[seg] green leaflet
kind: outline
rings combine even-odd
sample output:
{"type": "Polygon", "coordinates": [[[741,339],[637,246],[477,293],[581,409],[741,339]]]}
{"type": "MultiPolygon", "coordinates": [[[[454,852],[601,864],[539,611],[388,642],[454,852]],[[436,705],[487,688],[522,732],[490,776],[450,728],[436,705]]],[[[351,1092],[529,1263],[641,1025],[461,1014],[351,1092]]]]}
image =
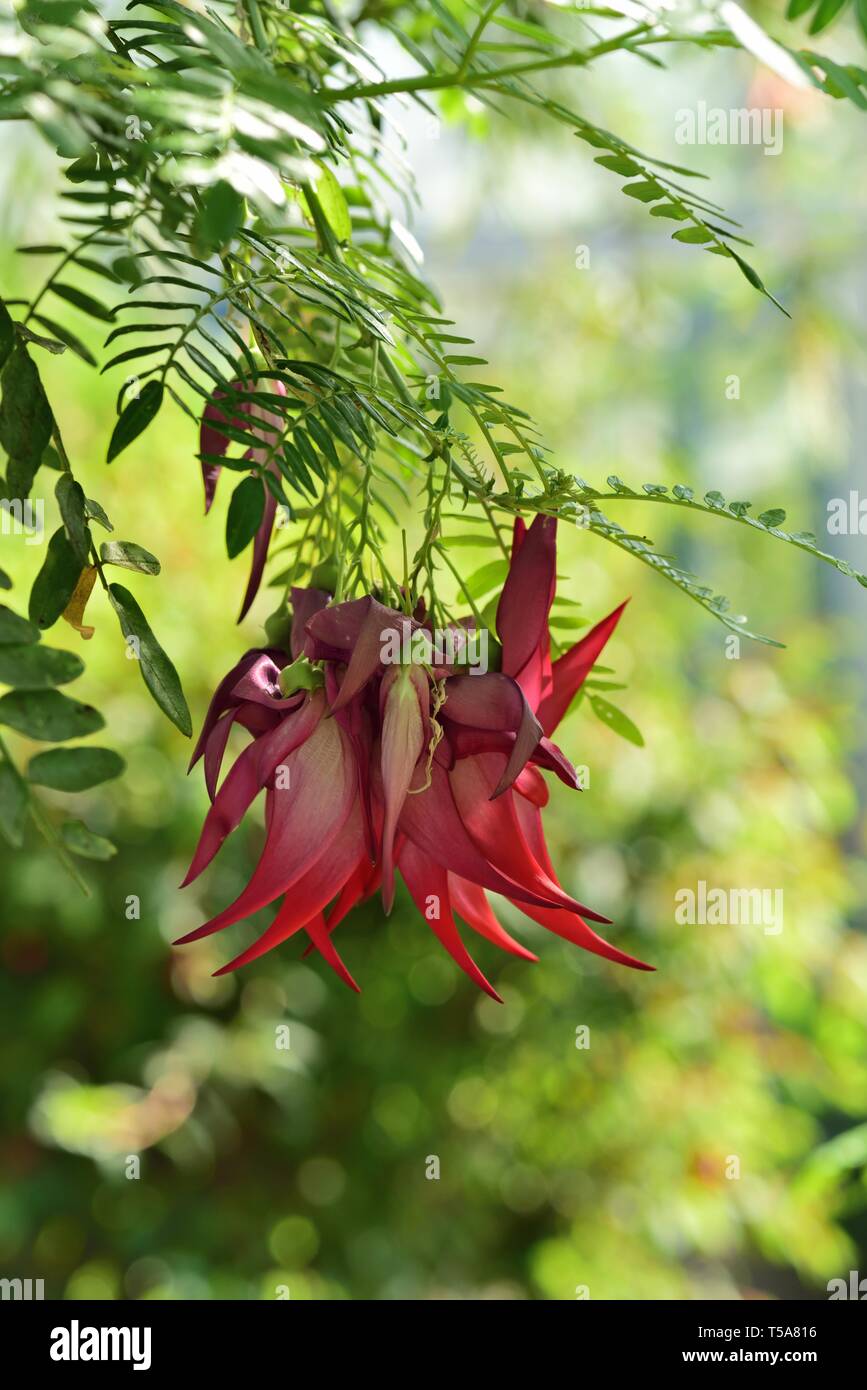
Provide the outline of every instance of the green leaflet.
{"type": "Polygon", "coordinates": [[[190,714],[177,672],[170,659],[158,642],[134,596],[120,584],[110,584],[109,596],[117,614],[123,634],[127,641],[127,649],[138,662],[144,682],[158,706],[184,735],[191,736],[192,726],[190,714]]]}
{"type": "Polygon", "coordinates": [[[0,377],[0,443],[9,457],[7,468],[7,485],[10,495],[21,499],[28,496],[44,451],[51,437],[53,418],[37,369],[24,345],[17,341],[7,356],[0,377]]]}
{"type": "Polygon", "coordinates": [[[108,449],[107,462],[111,462],[141,434],[156,416],[162,404],[164,393],[162,383],[151,380],[146,383],[137,397],[130,400],[124,408],[114,428],[108,449]]]}
{"type": "Polygon", "coordinates": [[[200,255],[206,255],[223,249],[230,244],[243,224],[245,215],[244,198],[226,180],[220,179],[206,189],[202,195],[201,203],[192,227],[192,244],[200,255]]]}
{"type": "Polygon", "coordinates": [[[28,795],[26,786],[20,776],[10,762],[0,755],[0,832],[11,847],[18,848],[23,844],[23,834],[28,805],[28,795]]]}
{"type": "Polygon", "coordinates": [[[242,479],[233,491],[227,514],[226,533],[226,550],[230,559],[240,554],[252,540],[262,520],[264,511],[265,495],[261,477],[248,476],[242,479]]]}
{"type": "Polygon", "coordinates": [[[71,699],[55,690],[39,691],[22,691],[14,690],[0,697],[0,725],[5,725],[33,739],[46,742],[61,742],[86,736],[104,727],[104,720],[97,710],[91,706],[71,699]]]}
{"type": "Polygon", "coordinates": [[[68,473],[62,473],[56,485],[55,492],[64,526],[65,535],[76,558],[81,567],[88,563],[91,539],[87,521],[86,499],[82,488],[68,473]]]}
{"type": "Polygon", "coordinates": [[[100,861],[105,861],[113,857],[117,851],[111,841],[90,831],[80,819],[64,823],[61,829],[62,840],[65,847],[74,854],[84,858],[100,861]]]}
{"type": "Polygon", "coordinates": [[[339,242],[348,242],[352,235],[352,224],[345,196],[339,182],[331,169],[321,165],[316,184],[316,195],[334,234],[339,242]]]}
{"type": "Polygon", "coordinates": [[[596,694],[588,693],[588,698],[592,709],[597,718],[616,734],[639,747],[644,746],[644,740],[639,730],[632,720],[605,698],[596,694]]]}
{"type": "Polygon", "coordinates": [[[73,748],[53,749],[35,755],[30,761],[27,771],[27,778],[31,783],[66,792],[79,792],[121,775],[125,768],[124,760],[113,750],[97,747],[84,746],[73,748]]]}
{"type": "Polygon", "coordinates": [[[35,643],[39,641],[40,635],[38,627],[15,613],[5,605],[0,605],[0,646],[7,644],[35,643]]]}
{"type": "Polygon", "coordinates": [[[103,563],[150,575],[158,575],[162,569],[159,560],[143,547],[133,542],[112,540],[100,543],[100,557],[103,563]]]}
{"type": "Polygon", "coordinates": [[[68,538],[65,530],[62,526],[54,533],[49,542],[45,559],[32,587],[29,602],[29,619],[40,631],[49,628],[58,620],[68,604],[81,572],[82,564],[68,538]]]}
{"type": "Polygon", "coordinates": [[[0,683],[24,690],[40,690],[66,684],[77,679],[84,670],[84,662],[74,653],[37,644],[16,645],[3,643],[0,647],[0,683]]]}

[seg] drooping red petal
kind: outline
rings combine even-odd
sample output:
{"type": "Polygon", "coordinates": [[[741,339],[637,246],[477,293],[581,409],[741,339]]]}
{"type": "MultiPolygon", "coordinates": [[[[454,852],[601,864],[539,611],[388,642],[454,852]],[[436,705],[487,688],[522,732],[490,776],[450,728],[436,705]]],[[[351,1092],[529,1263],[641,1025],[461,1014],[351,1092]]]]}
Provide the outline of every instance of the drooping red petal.
{"type": "Polygon", "coordinates": [[[549,736],[554,732],[613,632],[625,608],[627,600],[601,621],[566,653],[552,664],[550,688],[545,692],[537,709],[537,713],[545,734],[549,736]]]}
{"type": "Polygon", "coordinates": [[[322,589],[293,587],[291,591],[292,621],[290,644],[292,657],[296,659],[302,654],[306,637],[305,628],[308,621],[329,603],[331,595],[322,589]]]}
{"type": "MultiPolygon", "coordinates": [[[[381,871],[379,866],[363,859],[357,866],[341,890],[337,898],[328,910],[326,921],[328,932],[332,933],[338,924],[361,902],[370,897],[376,892],[381,880],[381,871]]],[[[316,947],[312,940],[302,954],[302,958],[307,958],[316,947]]]]}
{"type": "Polygon", "coordinates": [[[245,653],[220,682],[212,698],[198,739],[192,754],[189,766],[190,771],[203,755],[207,740],[218,719],[229,708],[238,702],[234,692],[238,683],[250,668],[267,653],[262,649],[251,649],[245,653]]]}
{"type": "Polygon", "coordinates": [[[223,759],[229,735],[236,720],[237,709],[232,709],[221,716],[212,730],[205,744],[204,759],[204,768],[206,787],[211,801],[213,802],[216,792],[223,759]]]}
{"type": "Polygon", "coordinates": [[[575,768],[562,752],[559,747],[546,737],[542,737],[533,755],[532,762],[540,767],[555,773],[564,784],[575,790],[581,790],[578,774],[575,768]]]}
{"type": "Polygon", "coordinates": [[[265,849],[250,881],[237,900],[208,922],[181,938],[182,942],[199,939],[254,913],[288,890],[325,854],[342,828],[358,795],[351,746],[335,720],[320,719],[311,736],[288,756],[289,786],[279,791],[269,791],[266,812],[267,833],[265,849]]]}
{"type": "Polygon", "coordinates": [[[454,874],[449,874],[448,881],[453,909],[478,933],[507,952],[532,962],[538,962],[538,957],[511,936],[502,926],[496,917],[482,888],[454,874]]]}
{"type": "MultiPolygon", "coordinates": [[[[200,453],[218,456],[224,455],[228,447],[228,439],[219,426],[225,424],[225,416],[215,402],[226,394],[218,390],[205,406],[200,427],[200,453]]],[[[212,504],[221,471],[220,464],[202,461],[201,468],[205,497],[205,513],[207,514],[212,504]]]]}
{"type": "Polygon", "coordinates": [[[419,625],[367,595],[363,598],[329,606],[316,613],[306,624],[308,639],[305,650],[312,659],[342,659],[348,663],[334,710],[341,708],[361,690],[375,673],[381,670],[384,646],[392,636],[400,643],[405,625],[409,635],[419,625]]]}
{"type": "MultiPolygon", "coordinates": [[[[538,807],[525,798],[515,796],[514,809],[523,833],[531,852],[546,874],[554,883],[560,886],[559,880],[551,860],[545,839],[541,814],[538,807]]],[[[582,916],[605,925],[611,925],[611,919],[581,904],[577,904],[578,910],[582,916]]]]}
{"type": "Polygon", "coordinates": [[[241,622],[249,610],[258,593],[267,557],[276,514],[277,499],[263,481],[262,485],[265,490],[265,500],[262,520],[254,538],[251,568],[247,586],[237,621],[241,622]]]}
{"type": "Polygon", "coordinates": [[[319,856],[287,893],[279,911],[271,924],[257,941],[215,973],[220,975],[233,971],[277,946],[302,929],[307,932],[317,949],[352,989],[359,990],[332,944],[321,911],[354,874],[363,846],[363,839],[360,812],[356,803],[327,851],[319,856]]]}
{"type": "MultiPolygon", "coordinates": [[[[250,390],[250,381],[236,380],[231,383],[228,392],[217,388],[204,408],[200,428],[200,454],[224,456],[230,443],[224,429],[228,423],[238,429],[245,429],[249,423],[242,416],[252,413],[251,403],[243,399],[242,393],[250,390]],[[227,409],[239,412],[227,419],[227,412],[217,403],[231,398],[231,404],[227,409]]],[[[221,470],[221,465],[202,460],[201,467],[205,493],[205,511],[207,515],[212,504],[221,470]]],[[[280,393],[285,394],[285,388],[282,383],[276,383],[280,393]]]]}
{"type": "Polygon", "coordinates": [[[306,924],[305,930],[317,950],[340,978],[356,993],[360,993],[360,988],[346,966],[336,949],[322,914],[306,924]]]}
{"type": "Polygon", "coordinates": [[[492,793],[493,798],[501,795],[513,781],[532,755],[542,735],[541,727],[535,717],[519,684],[510,676],[495,672],[482,675],[457,676],[449,679],[446,686],[446,701],[442,709],[443,721],[481,730],[515,734],[501,778],[492,793]]]}
{"type": "Polygon", "coordinates": [[[547,785],[538,768],[530,764],[524,768],[514,784],[514,790],[540,808],[545,806],[549,799],[549,793],[547,785]]]}
{"type": "Polygon", "coordinates": [[[542,643],[548,640],[548,615],[553,601],[556,583],[556,519],[539,514],[513,551],[510,567],[497,608],[497,633],[502,646],[502,672],[516,678],[542,643]]]}
{"type": "Polygon", "coordinates": [[[619,950],[593,931],[579,914],[558,909],[541,908],[511,900],[525,915],[560,937],[591,952],[621,964],[640,970],[652,972],[655,968],[619,950]]]}
{"type": "Polygon", "coordinates": [[[210,862],[230,833],[238,826],[255,798],[268,783],[280,765],[285,763],[289,784],[283,794],[291,794],[294,765],[290,760],[292,754],[311,737],[326,709],[322,692],[313,692],[298,709],[289,713],[276,728],[249,744],[240,754],[213,801],[206,817],[197,848],[182,888],[194,880],[210,862]]]}
{"type": "MultiPolygon", "coordinates": [[[[278,442],[283,426],[282,418],[254,398],[259,382],[248,378],[233,381],[227,390],[216,389],[204,408],[200,428],[200,454],[224,456],[230,443],[225,430],[230,421],[233,427],[246,430],[261,440],[264,448],[250,448],[243,457],[253,463],[272,467],[268,453],[278,442]],[[218,403],[224,400],[230,403],[224,408],[218,403]],[[229,411],[236,412],[227,419],[229,411]]],[[[238,621],[243,619],[257,594],[266,560],[276,509],[276,499],[262,480],[266,493],[263,519],[254,542],[252,568],[238,621]]],[[[202,459],[201,465],[205,494],[205,512],[210,511],[221,469],[219,464],[202,459]]],[[[270,395],[286,395],[285,383],[272,378],[270,395]]]]}
{"type": "Polygon", "coordinates": [[[524,800],[509,792],[494,802],[489,799],[490,788],[497,778],[500,762],[496,755],[484,755],[459,761],[449,776],[456,805],[466,828],[479,849],[492,865],[549,906],[557,906],[590,916],[592,911],[571,897],[535,858],[523,832],[515,803],[524,800]]]}
{"type": "Polygon", "coordinates": [[[402,847],[398,866],[417,908],[454,960],[473,982],[499,1003],[502,998],[488,981],[467,951],[461,939],[451,911],[448,874],[442,867],[428,858],[409,842],[402,847]]]}
{"type": "Polygon", "coordinates": [[[550,897],[540,895],[502,873],[483,854],[465,826],[457,809],[450,784],[450,776],[434,760],[431,770],[431,784],[425,791],[406,797],[398,826],[413,844],[437,864],[489,890],[542,906],[549,905],[550,897]]]}
{"type": "MultiPolygon", "coordinates": [[[[365,826],[366,843],[371,861],[377,858],[379,841],[377,819],[381,830],[381,815],[377,818],[372,798],[371,781],[371,763],[373,739],[370,716],[362,704],[360,698],[356,696],[333,715],[349,738],[355,755],[358,774],[358,786],[365,826]]],[[[340,677],[333,663],[327,663],[325,669],[325,687],[327,703],[332,711],[340,689],[340,677]]]]}

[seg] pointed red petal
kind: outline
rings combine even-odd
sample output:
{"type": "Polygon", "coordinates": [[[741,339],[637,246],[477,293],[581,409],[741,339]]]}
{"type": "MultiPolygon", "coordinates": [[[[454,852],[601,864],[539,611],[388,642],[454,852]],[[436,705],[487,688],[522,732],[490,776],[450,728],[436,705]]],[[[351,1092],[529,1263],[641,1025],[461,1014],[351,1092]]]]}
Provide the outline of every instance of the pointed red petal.
{"type": "Polygon", "coordinates": [[[558,936],[593,953],[627,966],[644,971],[654,971],[655,968],[619,950],[593,931],[581,917],[574,913],[558,909],[546,909],[515,902],[523,913],[558,936]]]}
{"type": "Polygon", "coordinates": [[[502,999],[472,959],[462,941],[452,915],[449,896],[448,876],[445,870],[408,843],[401,850],[399,868],[417,908],[429,923],[435,934],[459,966],[478,986],[499,1003],[502,999]]]}
{"type": "Polygon", "coordinates": [[[241,622],[249,610],[258,593],[267,557],[276,514],[277,500],[263,481],[265,496],[263,516],[254,540],[250,575],[239,615],[237,621],[241,622]]]}
{"type": "Polygon", "coordinates": [[[553,663],[550,689],[546,691],[536,710],[546,736],[550,736],[559,724],[617,625],[626,605],[627,600],[601,621],[565,654],[553,663]]]}
{"type": "Polygon", "coordinates": [[[481,851],[463,823],[454,800],[448,774],[434,761],[431,771],[431,786],[424,791],[406,798],[398,826],[413,844],[437,864],[487,889],[543,906],[549,905],[551,898],[531,891],[499,871],[481,851]]]}
{"type": "Polygon", "coordinates": [[[514,790],[540,808],[547,805],[549,798],[549,792],[548,787],[538,768],[530,764],[525,767],[515,782],[514,790]]]}
{"type": "Polygon", "coordinates": [[[197,877],[210,862],[226,838],[240,823],[252,802],[273,776],[276,768],[285,762],[290,779],[289,794],[293,789],[290,783],[296,768],[291,756],[312,735],[324,712],[325,704],[321,692],[314,692],[298,710],[287,715],[275,729],[257,739],[242,751],[217,794],[208,812],[191,865],[182,887],[197,877]]]}
{"type": "Polygon", "coordinates": [[[222,763],[229,735],[236,718],[237,710],[229,710],[219,719],[206,740],[204,751],[204,768],[206,788],[212,803],[215,797],[222,763]]]}
{"type": "Polygon", "coordinates": [[[267,834],[265,849],[250,882],[235,901],[210,921],[180,939],[187,942],[208,935],[259,910],[293,887],[327,850],[345,823],[357,795],[355,771],[349,742],[334,720],[321,719],[311,737],[289,757],[290,786],[278,791],[269,791],[266,816],[267,834]]]}
{"type": "Polygon", "coordinates": [[[328,939],[321,914],[323,909],[353,874],[362,842],[361,816],[357,804],[331,846],[288,892],[278,913],[271,924],[259,939],[216,973],[224,975],[257,958],[303,929],[307,931],[319,951],[354,989],[358,988],[334,949],[324,944],[328,939]],[[321,935],[318,930],[318,921],[324,926],[321,935]]]}
{"type": "Polygon", "coordinates": [[[497,609],[497,631],[502,647],[502,671],[516,677],[540,645],[548,640],[547,620],[556,587],[556,519],[539,514],[513,554],[510,566],[497,609]]]}
{"type": "Polygon", "coordinates": [[[511,936],[502,926],[494,914],[483,889],[453,874],[448,874],[449,889],[454,910],[465,920],[472,929],[504,950],[530,962],[538,962],[538,957],[511,936]]]}
{"type": "Polygon", "coordinates": [[[493,865],[545,905],[587,914],[589,910],[566,893],[551,874],[537,860],[523,832],[516,803],[525,801],[510,791],[496,801],[489,800],[490,788],[496,778],[501,759],[493,753],[459,761],[449,776],[456,805],[466,827],[479,849],[493,865]]]}
{"type": "MultiPolygon", "coordinates": [[[[559,881],[550,857],[545,840],[541,814],[538,807],[524,798],[514,797],[514,809],[527,843],[534,857],[551,880],[559,886],[559,881]]],[[[604,925],[611,925],[611,919],[577,902],[575,906],[582,916],[604,925]]]]}
{"type": "Polygon", "coordinates": [[[234,691],[238,683],[251,667],[265,655],[263,649],[253,649],[246,652],[236,664],[220,682],[212,698],[198,739],[190,760],[189,769],[191,770],[202,756],[207,740],[217,721],[225,711],[237,703],[234,691]]]}

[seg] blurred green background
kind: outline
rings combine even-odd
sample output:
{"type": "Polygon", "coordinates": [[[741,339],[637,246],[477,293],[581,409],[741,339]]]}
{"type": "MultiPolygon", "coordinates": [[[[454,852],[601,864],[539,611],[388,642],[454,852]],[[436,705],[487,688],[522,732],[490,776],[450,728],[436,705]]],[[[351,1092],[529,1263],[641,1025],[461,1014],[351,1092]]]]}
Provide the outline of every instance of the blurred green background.
{"type": "MultiPolygon", "coordinates": [[[[292,944],[225,980],[211,975],[253,932],[249,924],[179,951],[168,944],[231,899],[248,877],[261,836],[254,822],[237,831],[203,881],[178,893],[206,805],[200,777],[184,778],[189,747],[149,703],[104,601],[93,598],[86,675],[70,693],[96,702],[130,768],[125,779],[75,799],[74,813],[120,846],[112,862],[84,866],[93,896],[83,897],[35,837],[19,855],[3,850],[0,919],[3,1109],[0,1275],[43,1278],[49,1298],[576,1298],[826,1297],[827,1280],[867,1266],[867,963],[863,810],[867,762],[862,710],[867,595],[848,579],[741,527],[624,504],[610,515],[664,543],[787,649],[748,647],[728,657],[725,630],[652,574],[591,535],[562,531],[561,588],[593,620],[632,594],[608,661],[630,687],[617,698],[645,735],[644,749],[624,744],[582,708],[568,717],[558,741],[591,778],[580,797],[555,783],[545,824],[563,883],[616,921],[610,938],[658,967],[640,975],[593,958],[525,923],[517,932],[542,958],[527,966],[474,939],[471,948],[506,1000],[502,1008],[474,991],[403,897],[388,922],[373,904],[342,926],[339,946],[364,992],[358,998],[292,944]],[[712,885],[784,889],[785,929],[675,924],[674,893],[703,879],[712,885]],[[124,913],[131,894],[141,898],[140,921],[124,913]],[[128,1155],[141,1156],[140,1177],[128,1178],[128,1155]]],[[[677,481],[788,509],[791,526],[826,534],[827,501],[863,484],[865,301],[863,139],[854,109],[783,88],[743,55],[681,56],[669,75],[630,61],[580,76],[587,113],[655,155],[693,164],[712,177],[707,188],[756,238],[752,260],[794,317],[787,321],[725,263],[674,243],[564,129],[488,119],[480,107],[450,104],[442,127],[406,116],[425,209],[415,228],[446,304],[491,360],[489,375],[539,420],[557,463],[599,486],[612,471],[631,483],[677,481]],[[683,149],[674,140],[676,110],[697,103],[783,107],[786,143],[779,158],[752,146],[683,149]],[[740,377],[740,399],[726,397],[729,375],[740,377]]],[[[218,678],[260,634],[274,596],[264,592],[241,632],[233,626],[247,564],[223,557],[226,486],[206,524],[190,422],[170,411],[110,469],[103,464],[117,385],[67,356],[39,361],[78,476],[127,537],[160,556],[161,577],[125,576],[181,672],[196,725],[218,678]]],[[[51,156],[30,133],[4,128],[0,224],[2,293],[35,285],[39,266],[13,253],[20,241],[49,241],[58,211],[51,156]]],[[[42,551],[2,538],[19,608],[42,551]]],[[[864,538],[828,537],[828,546],[864,569],[864,538]]],[[[60,623],[50,641],[75,648],[78,638],[60,623]]]]}

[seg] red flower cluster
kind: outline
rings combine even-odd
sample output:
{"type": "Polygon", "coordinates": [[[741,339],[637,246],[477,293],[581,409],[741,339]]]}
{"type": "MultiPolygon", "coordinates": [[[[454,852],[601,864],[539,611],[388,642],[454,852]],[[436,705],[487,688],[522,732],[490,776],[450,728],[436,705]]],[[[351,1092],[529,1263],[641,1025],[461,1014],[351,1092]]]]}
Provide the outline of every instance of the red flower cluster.
{"type": "Polygon", "coordinates": [[[507,933],[492,910],[486,893],[500,894],[533,920],[570,942],[622,964],[650,969],[609,944],[587,924],[610,921],[575,901],[558,882],[545,845],[540,812],[549,797],[542,769],[577,789],[577,772],[550,738],[623,613],[619,607],[555,662],[551,660],[548,618],[555,591],[555,519],[537,516],[529,530],[516,520],[510,569],[496,610],[502,669],[481,674],[435,653],[430,662],[390,664],[386,654],[430,629],[369,597],[334,605],[324,590],[293,590],[292,663],[278,650],[249,651],[217,688],[192,760],[203,759],[211,806],[185,883],[201,873],[262,789],[266,796],[266,844],[252,879],[234,903],[181,941],[191,941],[218,931],[283,897],[276,916],[261,938],[217,973],[233,970],[301,931],[349,985],[358,988],[333,945],[333,931],[354,906],[380,889],[386,910],[393,904],[395,871],[401,875],[418,909],[452,957],[482,989],[499,998],[464,947],[453,914],[501,948],[530,961],[536,957],[507,933]],[[231,728],[237,722],[253,736],[217,790],[220,768],[231,728]]]}

